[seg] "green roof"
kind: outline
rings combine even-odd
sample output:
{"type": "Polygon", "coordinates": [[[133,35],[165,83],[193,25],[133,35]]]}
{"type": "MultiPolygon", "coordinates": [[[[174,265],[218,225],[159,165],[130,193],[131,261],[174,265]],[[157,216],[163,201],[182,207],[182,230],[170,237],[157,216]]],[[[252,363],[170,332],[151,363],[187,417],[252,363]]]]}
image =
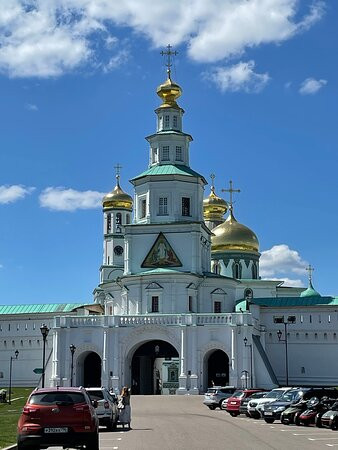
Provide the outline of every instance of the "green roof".
{"type": "Polygon", "coordinates": [[[320,295],[314,288],[311,281],[310,280],[309,287],[299,295],[302,297],[314,297],[314,296],[318,297],[319,296],[320,298],[320,295]]]}
{"type": "Polygon", "coordinates": [[[0,305],[0,315],[23,314],[51,313],[58,312],[56,313],[69,312],[75,308],[84,305],[83,303],[67,303],[63,304],[57,303],[53,303],[51,304],[32,304],[10,305],[0,305]]]}
{"type": "Polygon", "coordinates": [[[155,175],[182,175],[194,177],[204,178],[204,177],[187,166],[181,165],[175,165],[167,164],[165,165],[160,165],[154,166],[143,172],[139,175],[133,178],[132,177],[132,181],[146,176],[155,175]]]}
{"type": "MultiPolygon", "coordinates": [[[[315,306],[338,306],[338,297],[322,296],[311,296],[309,297],[280,297],[254,298],[249,300],[249,303],[265,307],[292,307],[315,306]]],[[[240,311],[240,307],[244,312],[246,309],[246,299],[241,299],[236,302],[236,312],[240,311]]]]}

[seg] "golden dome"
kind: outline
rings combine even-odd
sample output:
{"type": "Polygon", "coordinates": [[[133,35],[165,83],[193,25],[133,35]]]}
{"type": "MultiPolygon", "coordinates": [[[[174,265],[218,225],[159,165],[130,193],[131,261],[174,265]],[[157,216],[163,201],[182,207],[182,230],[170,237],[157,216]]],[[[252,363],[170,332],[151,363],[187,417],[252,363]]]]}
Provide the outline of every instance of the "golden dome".
{"type": "Polygon", "coordinates": [[[211,191],[208,197],[203,199],[203,211],[204,219],[213,221],[214,220],[224,220],[223,217],[225,213],[226,213],[228,209],[228,205],[226,201],[215,194],[215,190],[214,186],[211,186],[211,191]]]}
{"type": "Polygon", "coordinates": [[[257,237],[254,232],[244,225],[237,222],[234,216],[231,207],[230,212],[225,222],[219,225],[212,230],[214,234],[211,239],[212,242],[211,247],[212,252],[232,251],[259,252],[259,242],[257,237]]]}
{"type": "Polygon", "coordinates": [[[105,195],[102,201],[104,209],[116,208],[121,209],[126,209],[131,210],[133,205],[133,200],[131,196],[124,192],[121,188],[119,184],[119,175],[116,178],[116,185],[114,189],[109,193],[105,195]]]}
{"type": "Polygon", "coordinates": [[[181,87],[177,84],[172,82],[171,78],[169,73],[168,75],[168,79],[162,84],[157,88],[157,95],[161,98],[163,102],[160,108],[180,108],[176,102],[176,99],[182,95],[182,91],[181,87]]]}

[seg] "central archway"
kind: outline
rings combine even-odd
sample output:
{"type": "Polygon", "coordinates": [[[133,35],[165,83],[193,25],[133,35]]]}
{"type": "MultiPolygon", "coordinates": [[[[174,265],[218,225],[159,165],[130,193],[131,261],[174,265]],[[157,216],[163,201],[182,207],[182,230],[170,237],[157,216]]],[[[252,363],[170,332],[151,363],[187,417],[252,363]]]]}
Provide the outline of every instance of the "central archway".
{"type": "Polygon", "coordinates": [[[152,340],[144,343],[138,347],[133,356],[131,364],[131,385],[133,394],[152,395],[158,395],[163,393],[164,389],[169,389],[168,393],[170,393],[170,386],[172,391],[176,388],[176,383],[178,383],[178,351],[169,343],[162,340],[152,340]]]}
{"type": "Polygon", "coordinates": [[[99,355],[95,352],[90,352],[84,357],[83,364],[83,373],[84,387],[97,387],[101,386],[101,359],[99,355]]]}
{"type": "Polygon", "coordinates": [[[229,357],[224,351],[219,349],[215,349],[206,355],[204,361],[204,372],[206,376],[205,379],[206,384],[205,389],[214,385],[220,386],[224,386],[228,385],[229,381],[229,357]]]}

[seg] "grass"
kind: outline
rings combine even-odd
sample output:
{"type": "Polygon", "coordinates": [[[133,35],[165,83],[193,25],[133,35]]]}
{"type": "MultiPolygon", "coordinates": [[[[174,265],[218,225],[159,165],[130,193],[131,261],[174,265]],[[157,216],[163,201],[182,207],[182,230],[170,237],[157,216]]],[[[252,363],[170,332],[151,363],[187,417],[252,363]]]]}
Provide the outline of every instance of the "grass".
{"type": "MultiPolygon", "coordinates": [[[[34,388],[27,388],[13,387],[12,390],[12,402],[10,406],[8,403],[0,403],[0,449],[4,448],[12,444],[16,444],[17,423],[23,407],[25,404],[27,398],[33,389],[34,388]],[[13,400],[17,398],[17,400],[13,400]]],[[[8,388],[7,390],[7,399],[8,397],[8,388]]]]}

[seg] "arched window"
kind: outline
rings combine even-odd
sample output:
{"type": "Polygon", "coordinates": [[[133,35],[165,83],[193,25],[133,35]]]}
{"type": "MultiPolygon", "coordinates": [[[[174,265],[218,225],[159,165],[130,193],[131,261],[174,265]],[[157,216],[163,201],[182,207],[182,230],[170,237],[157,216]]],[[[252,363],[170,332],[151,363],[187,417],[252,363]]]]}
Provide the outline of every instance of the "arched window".
{"type": "Polygon", "coordinates": [[[121,225],[122,223],[122,214],[120,213],[116,213],[116,223],[117,225],[121,225]]]}
{"type": "Polygon", "coordinates": [[[213,273],[218,274],[220,274],[220,266],[218,261],[215,261],[214,264],[213,269],[213,273]]]}
{"type": "Polygon", "coordinates": [[[244,298],[247,299],[252,299],[253,297],[253,292],[251,288],[247,288],[246,290],[245,288],[244,294],[244,298]]]}
{"type": "Polygon", "coordinates": [[[130,214],[127,214],[126,217],[126,224],[130,224],[130,214]]]}
{"type": "Polygon", "coordinates": [[[252,279],[256,279],[258,278],[258,274],[257,265],[255,261],[252,265],[252,279]]]}
{"type": "Polygon", "coordinates": [[[110,233],[111,232],[111,228],[112,214],[109,214],[108,212],[107,217],[107,233],[110,233]]]}
{"type": "Polygon", "coordinates": [[[234,262],[232,267],[233,273],[233,278],[240,279],[242,274],[242,268],[241,263],[237,262],[234,262]]]}

